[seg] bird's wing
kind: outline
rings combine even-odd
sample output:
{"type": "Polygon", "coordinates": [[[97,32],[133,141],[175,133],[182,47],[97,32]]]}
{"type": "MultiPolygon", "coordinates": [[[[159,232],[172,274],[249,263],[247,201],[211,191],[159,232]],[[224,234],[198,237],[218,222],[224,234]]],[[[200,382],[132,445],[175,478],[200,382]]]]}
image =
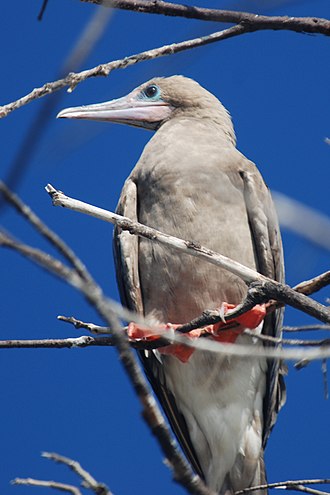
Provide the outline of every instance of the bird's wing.
{"type": "MultiPolygon", "coordinates": [[[[120,229],[115,227],[113,244],[116,267],[117,282],[122,303],[129,309],[143,315],[143,302],[139,277],[138,251],[139,247],[139,241],[138,237],[120,229]]],[[[166,386],[164,377],[163,368],[158,360],[152,351],[139,351],[139,356],[142,362],[145,372],[158,399],[185,454],[195,470],[202,477],[204,476],[198,462],[196,453],[191,443],[185,419],[178,409],[173,396],[166,386]]],[[[134,221],[138,221],[137,206],[138,202],[137,197],[137,187],[135,183],[132,179],[128,178],[125,183],[119,201],[116,212],[121,215],[129,218],[134,221]]]]}
{"type": "MultiPolygon", "coordinates": [[[[247,168],[240,172],[244,186],[244,195],[251,232],[253,240],[258,271],[264,275],[279,282],[284,283],[284,266],[282,246],[278,221],[274,205],[269,191],[265,186],[262,178],[255,170],[254,166],[250,161],[247,168]]],[[[285,372],[285,365],[277,360],[271,360],[268,364],[266,395],[264,399],[264,418],[263,445],[265,446],[271,430],[276,421],[277,414],[285,401],[285,386],[283,376],[285,372]]],[[[263,334],[275,337],[280,337],[282,332],[283,312],[281,308],[268,315],[265,319],[263,330],[263,334]]]]}
{"type": "MultiPolygon", "coordinates": [[[[114,239],[113,244],[116,269],[117,283],[122,303],[127,308],[140,314],[143,314],[143,305],[139,279],[138,256],[138,245],[139,241],[138,236],[130,234],[128,231],[123,231],[117,226],[114,231],[114,239]]],[[[116,211],[120,215],[127,217],[134,221],[137,221],[137,194],[136,185],[129,177],[123,187],[116,211]]]]}

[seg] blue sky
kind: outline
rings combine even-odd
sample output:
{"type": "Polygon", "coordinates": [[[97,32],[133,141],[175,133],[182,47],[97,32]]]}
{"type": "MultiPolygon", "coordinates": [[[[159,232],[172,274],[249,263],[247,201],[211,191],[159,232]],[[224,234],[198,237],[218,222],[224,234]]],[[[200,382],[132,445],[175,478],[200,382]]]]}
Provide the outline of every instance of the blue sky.
{"type": "MultiPolygon", "coordinates": [[[[240,150],[257,164],[269,186],[329,216],[330,148],[323,140],[329,135],[329,39],[320,35],[314,36],[285,32],[265,31],[239,37],[178,55],[144,63],[112,73],[109,78],[96,78],[79,85],[72,94],[61,92],[17,188],[24,200],[76,251],[109,296],[118,299],[112,259],[111,228],[107,224],[61,209],[52,208],[43,186],[49,182],[70,195],[111,210],[115,208],[123,182],[138,159],[151,134],[147,131],[101,123],[59,121],[54,117],[64,107],[97,102],[121,96],[142,82],[156,75],[182,74],[194,78],[216,95],[232,114],[240,150]]],[[[114,494],[184,493],[171,479],[171,474],[162,462],[162,454],[140,416],[140,406],[112,348],[69,350],[3,350],[0,365],[2,387],[0,460],[0,489],[4,494],[29,493],[38,489],[8,486],[9,481],[17,476],[73,482],[74,477],[63,468],[40,458],[41,450],[55,451],[78,460],[98,479],[108,484],[114,494]]],[[[35,20],[42,1],[3,4],[0,36],[1,104],[17,99],[34,88],[56,78],[66,56],[95,12],[96,6],[71,0],[61,0],[49,3],[42,23],[35,20]]],[[[291,366],[288,378],[288,400],[269,441],[266,458],[269,481],[329,476],[329,401],[324,400],[321,364],[317,361],[298,373],[291,366]]],[[[0,328],[2,338],[62,338],[79,335],[78,331],[56,320],[57,314],[72,315],[87,321],[102,322],[78,293],[15,254],[4,250],[0,252],[1,296],[0,328]]],[[[104,34],[82,67],[86,68],[157,46],[198,36],[221,28],[217,24],[115,11],[104,34]]],[[[329,252],[287,230],[283,230],[287,279],[291,286],[329,269],[329,252]]],[[[1,176],[6,178],[27,133],[46,99],[29,104],[1,121],[1,176]]],[[[290,2],[244,2],[244,9],[277,15],[330,17],[329,0],[290,2]]],[[[1,223],[16,236],[33,245],[46,249],[46,244],[10,208],[0,210],[1,223]]],[[[285,320],[286,325],[311,323],[313,319],[288,308],[285,320]]],[[[223,8],[237,6],[240,2],[210,2],[206,5],[223,8]]],[[[324,303],[329,294],[325,289],[316,298],[324,303]]]]}

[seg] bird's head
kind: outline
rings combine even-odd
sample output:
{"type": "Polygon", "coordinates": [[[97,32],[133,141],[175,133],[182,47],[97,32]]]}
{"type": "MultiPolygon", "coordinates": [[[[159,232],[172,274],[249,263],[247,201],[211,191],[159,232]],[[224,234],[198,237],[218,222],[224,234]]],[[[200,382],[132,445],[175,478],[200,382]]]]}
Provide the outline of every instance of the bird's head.
{"type": "Polygon", "coordinates": [[[228,128],[228,133],[233,134],[230,116],[217,98],[193,80],[185,77],[177,76],[154,78],[136,88],[126,96],[113,100],[101,103],[64,109],[56,117],[61,118],[68,118],[93,120],[127,124],[152,130],[157,130],[162,124],[176,116],[183,115],[194,118],[210,118],[218,123],[223,127],[228,128]]]}

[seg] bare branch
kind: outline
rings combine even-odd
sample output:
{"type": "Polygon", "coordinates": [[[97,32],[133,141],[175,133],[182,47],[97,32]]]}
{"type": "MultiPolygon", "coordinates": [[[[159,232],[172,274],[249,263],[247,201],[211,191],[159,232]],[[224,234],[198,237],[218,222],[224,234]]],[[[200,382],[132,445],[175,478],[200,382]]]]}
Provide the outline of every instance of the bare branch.
{"type": "Polygon", "coordinates": [[[81,0],[85,2],[123,10],[127,10],[144,13],[157,14],[168,16],[173,16],[210,21],[248,25],[249,31],[266,30],[288,30],[303,33],[317,33],[330,36],[330,21],[326,19],[311,17],[267,16],[244,12],[212,9],[171,3],[160,0],[156,2],[152,2],[144,0],[81,0]]]}
{"type": "MultiPolygon", "coordinates": [[[[69,269],[62,264],[45,253],[41,251],[16,241],[10,237],[3,234],[0,237],[0,245],[3,240],[3,245],[12,248],[48,270],[82,292],[90,303],[95,306],[95,301],[99,304],[105,304],[107,309],[112,314],[120,314],[124,311],[118,304],[114,304],[111,300],[105,299],[100,288],[93,281],[86,283],[78,276],[74,270],[69,269]]],[[[170,344],[174,342],[186,345],[191,347],[229,355],[242,356],[251,356],[251,346],[233,345],[226,344],[224,345],[204,339],[194,342],[182,336],[177,332],[173,335],[169,335],[167,331],[163,332],[157,328],[156,333],[161,337],[155,342],[141,342],[134,344],[134,347],[138,347],[148,349],[160,347],[170,344]]],[[[330,351],[329,346],[322,345],[321,349],[312,349],[302,350],[290,349],[254,348],[253,355],[284,359],[304,360],[323,359],[330,356],[330,351]]],[[[3,347],[14,347],[15,344],[19,347],[35,347],[38,343],[34,341],[27,342],[21,341],[4,342],[3,347]]],[[[54,345],[51,341],[40,346],[61,347],[71,347],[77,343],[73,341],[69,341],[66,343],[59,341],[54,345]]],[[[112,333],[111,339],[107,344],[103,338],[100,345],[116,345],[116,339],[113,333],[112,327],[109,323],[112,333]]],[[[137,319],[135,315],[127,310],[124,310],[125,315],[132,316],[133,321],[137,319]]],[[[124,339],[124,336],[122,328],[118,326],[118,331],[124,339]]],[[[138,319],[148,326],[149,322],[140,317],[138,319]]],[[[108,321],[101,311],[96,307],[105,320],[108,321]]],[[[86,345],[87,341],[81,341],[81,345],[86,345]]],[[[94,342],[89,345],[98,345],[94,342]]],[[[130,343],[126,342],[129,348],[130,343]]]]}
{"type": "Polygon", "coordinates": [[[77,319],[74,316],[68,317],[60,315],[57,318],[58,320],[63,321],[67,323],[73,324],[76,329],[80,329],[81,328],[86,329],[90,332],[97,335],[102,334],[107,334],[111,333],[111,331],[109,327],[107,327],[96,325],[92,323],[87,323],[77,319]]]}
{"type": "MultiPolygon", "coordinates": [[[[80,336],[80,337],[60,339],[34,339],[0,340],[0,348],[12,349],[23,348],[82,348],[94,346],[114,346],[114,342],[111,336],[99,338],[95,338],[91,336],[80,336]]],[[[265,342],[276,344],[298,346],[309,346],[330,345],[330,339],[316,340],[284,339],[263,335],[258,335],[246,328],[244,334],[265,342]]],[[[160,339],[152,341],[136,340],[129,340],[130,346],[136,349],[145,350],[155,349],[166,346],[176,341],[176,337],[171,336],[169,340],[166,339],[166,334],[163,334],[163,341],[160,339]]],[[[95,326],[90,323],[85,323],[81,322],[78,326],[88,329],[95,326]]],[[[63,317],[63,321],[70,322],[73,320],[79,321],[72,317],[68,318],[63,317]]],[[[108,334],[112,331],[107,327],[102,327],[108,334]]],[[[246,351],[246,355],[251,355],[250,345],[246,351]]],[[[198,349],[197,342],[192,345],[198,349]]],[[[285,356],[280,352],[277,357],[285,356]]],[[[126,331],[126,327],[121,330],[126,331]]]]}
{"type": "Polygon", "coordinates": [[[293,339],[278,338],[262,334],[258,335],[250,329],[245,329],[244,332],[245,335],[248,335],[264,342],[272,343],[278,345],[306,346],[313,346],[330,345],[330,339],[315,340],[293,339]]]}
{"type": "MultiPolygon", "coordinates": [[[[88,323],[78,319],[72,316],[70,317],[59,315],[58,320],[73,324],[76,329],[83,328],[94,334],[98,335],[102,334],[105,335],[111,333],[110,327],[100,326],[90,322],[88,323]]],[[[330,325],[324,324],[316,324],[313,325],[297,326],[283,326],[281,331],[290,333],[312,331],[330,331],[330,325]]],[[[206,321],[206,325],[217,323],[220,319],[218,311],[207,310],[202,314],[210,318],[206,321]]],[[[281,343],[289,343],[293,345],[298,344],[299,340],[287,339],[280,339],[281,343]],[[295,344],[291,343],[295,341],[295,344]]],[[[131,318],[127,318],[131,321],[136,321],[136,314],[132,314],[131,318]]],[[[180,331],[180,326],[179,328],[180,333],[185,333],[183,327],[180,331]]],[[[194,320],[193,320],[187,324],[193,326],[194,320]]],[[[143,324],[147,326],[147,320],[143,320],[143,324]]],[[[223,316],[228,319],[228,314],[223,316]]],[[[303,341],[302,342],[312,342],[314,341],[303,341]]],[[[117,313],[117,316],[121,317],[121,315],[117,313]]],[[[204,325],[201,324],[198,328],[204,325]]]]}
{"type": "Polygon", "coordinates": [[[0,118],[3,118],[13,111],[35,100],[57,91],[65,87],[69,88],[69,92],[73,91],[78,84],[89,78],[102,76],[107,77],[112,70],[123,69],[134,64],[164,56],[170,55],[201,46],[233,37],[242,34],[248,30],[242,25],[237,25],[230,28],[197,38],[156,48],[103,64],[97,66],[91,69],[76,73],[69,73],[66,77],[53,82],[46,83],[42,86],[35,89],[23,97],[9,104],[0,107],[0,118]]]}
{"type": "Polygon", "coordinates": [[[116,225],[123,230],[127,230],[132,234],[138,235],[161,243],[177,250],[205,260],[220,267],[228,270],[235,274],[248,283],[259,281],[261,282],[271,280],[266,277],[251,269],[243,265],[191,241],[186,241],[166,234],[137,222],[132,221],[128,218],[67,196],[62,192],[55,189],[52,185],[48,184],[45,189],[51,197],[54,206],[60,206],[81,213],[85,214],[116,225]]]}
{"type": "Polygon", "coordinates": [[[316,292],[329,285],[330,283],[330,270],[308,280],[300,283],[294,287],[294,290],[298,292],[306,295],[310,295],[316,292]]]}
{"type": "Polygon", "coordinates": [[[307,493],[313,495],[329,495],[329,492],[326,492],[322,491],[307,487],[303,485],[296,485],[292,487],[288,487],[285,489],[298,491],[300,492],[307,493]]]}
{"type": "Polygon", "coordinates": [[[282,327],[283,332],[298,332],[305,331],[318,330],[322,330],[326,331],[330,330],[330,325],[324,324],[311,324],[313,325],[295,326],[283,326],[283,329],[282,327]]]}
{"type": "Polygon", "coordinates": [[[65,77],[53,82],[46,83],[18,100],[0,107],[0,118],[6,117],[11,112],[37,99],[66,87],[71,91],[80,83],[90,77],[108,76],[112,70],[122,69],[140,62],[170,55],[215,42],[220,41],[249,32],[266,29],[281,30],[289,30],[297,32],[319,33],[330,36],[330,21],[326,19],[314,18],[270,17],[233,11],[218,11],[211,9],[203,9],[195,7],[189,7],[161,2],[134,2],[114,0],[89,0],[96,3],[113,7],[141,11],[139,5],[145,8],[144,12],[157,13],[166,13],[157,11],[157,6],[167,11],[167,15],[180,15],[193,18],[195,15],[208,20],[217,20],[223,22],[231,22],[236,24],[235,26],[200,37],[152,49],[117,60],[102,64],[90,69],[77,73],[70,73],[65,77]],[[210,17],[212,15],[219,16],[214,19],[210,17]],[[169,13],[174,8],[175,12],[169,13]]]}
{"type": "Polygon", "coordinates": [[[158,242],[183,253],[203,259],[208,262],[225,269],[236,275],[249,284],[254,284],[249,287],[246,299],[242,304],[244,304],[244,310],[250,309],[253,305],[265,302],[272,298],[282,303],[288,304],[309,314],[326,323],[330,323],[330,310],[326,307],[286,286],[270,279],[247,267],[239,263],[191,241],[183,240],[166,234],[119,215],[66,196],[63,192],[58,191],[48,183],[46,190],[51,197],[54,205],[68,208],[75,211],[89,215],[107,222],[114,223],[122,229],[145,238],[158,242]]]}
{"type": "Polygon", "coordinates": [[[91,336],[86,335],[74,338],[56,339],[47,339],[13,340],[0,340],[0,349],[3,348],[9,349],[10,348],[75,348],[79,347],[100,346],[114,346],[113,339],[110,337],[106,337],[97,339],[91,336]]]}
{"type": "Polygon", "coordinates": [[[78,487],[71,485],[53,481],[39,480],[31,478],[15,478],[11,483],[15,485],[24,485],[42,487],[55,489],[66,492],[70,493],[73,495],[82,495],[82,494],[78,487]]]}
{"type": "MultiPolygon", "coordinates": [[[[64,272],[59,262],[60,272],[56,273],[56,265],[52,261],[48,264],[48,255],[36,249],[38,256],[31,256],[30,250],[34,253],[34,249],[20,243],[15,244],[15,241],[11,241],[11,247],[45,268],[79,290],[109,324],[112,334],[108,341],[106,338],[94,339],[90,336],[77,339],[52,339],[45,341],[4,341],[2,347],[6,348],[23,347],[84,347],[88,345],[118,345],[108,313],[116,316],[116,309],[118,305],[114,305],[112,301],[104,297],[101,288],[93,282],[87,284],[77,277],[72,279],[70,270],[64,272]]],[[[129,342],[118,322],[117,331],[124,340],[128,350],[131,345],[136,348],[153,349],[174,343],[183,344],[192,348],[212,352],[221,353],[232,356],[251,356],[293,360],[302,360],[307,363],[312,360],[330,358],[330,346],[324,345],[316,349],[279,349],[259,347],[253,347],[249,345],[229,344],[223,344],[206,339],[201,339],[192,342],[179,332],[170,333],[157,328],[155,333],[161,337],[155,341],[147,342],[143,341],[129,342]]],[[[144,324],[148,327],[149,323],[147,320],[144,324]]],[[[138,374],[138,380],[138,384],[141,376],[138,374]]],[[[144,320],[140,316],[139,321],[144,320]]],[[[181,465],[177,469],[181,471],[181,465]]],[[[134,313],[132,313],[134,321],[134,313]]]]}
{"type": "Polygon", "coordinates": [[[80,463],[67,457],[62,456],[56,453],[44,452],[42,454],[43,457],[51,460],[58,463],[64,464],[67,466],[82,479],[82,485],[86,488],[91,490],[97,495],[112,495],[112,494],[108,487],[103,483],[96,481],[94,477],[80,465],[80,463]]]}
{"type": "MultiPolygon", "coordinates": [[[[241,490],[235,492],[235,495],[241,495],[248,492],[273,488],[290,489],[295,490],[297,486],[309,484],[330,484],[330,479],[303,479],[301,480],[291,480],[260,485],[259,485],[241,490]]],[[[325,492],[318,492],[324,495],[325,495],[325,492]]]]}

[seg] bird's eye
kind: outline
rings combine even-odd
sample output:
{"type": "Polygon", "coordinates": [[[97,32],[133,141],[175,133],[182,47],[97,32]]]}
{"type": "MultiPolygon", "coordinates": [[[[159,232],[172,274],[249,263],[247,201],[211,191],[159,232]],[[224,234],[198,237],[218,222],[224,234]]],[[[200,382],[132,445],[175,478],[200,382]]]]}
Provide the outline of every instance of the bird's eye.
{"type": "Polygon", "coordinates": [[[160,90],[159,90],[158,86],[154,85],[149,85],[144,89],[144,93],[148,98],[152,98],[157,96],[160,94],[160,90]]]}

